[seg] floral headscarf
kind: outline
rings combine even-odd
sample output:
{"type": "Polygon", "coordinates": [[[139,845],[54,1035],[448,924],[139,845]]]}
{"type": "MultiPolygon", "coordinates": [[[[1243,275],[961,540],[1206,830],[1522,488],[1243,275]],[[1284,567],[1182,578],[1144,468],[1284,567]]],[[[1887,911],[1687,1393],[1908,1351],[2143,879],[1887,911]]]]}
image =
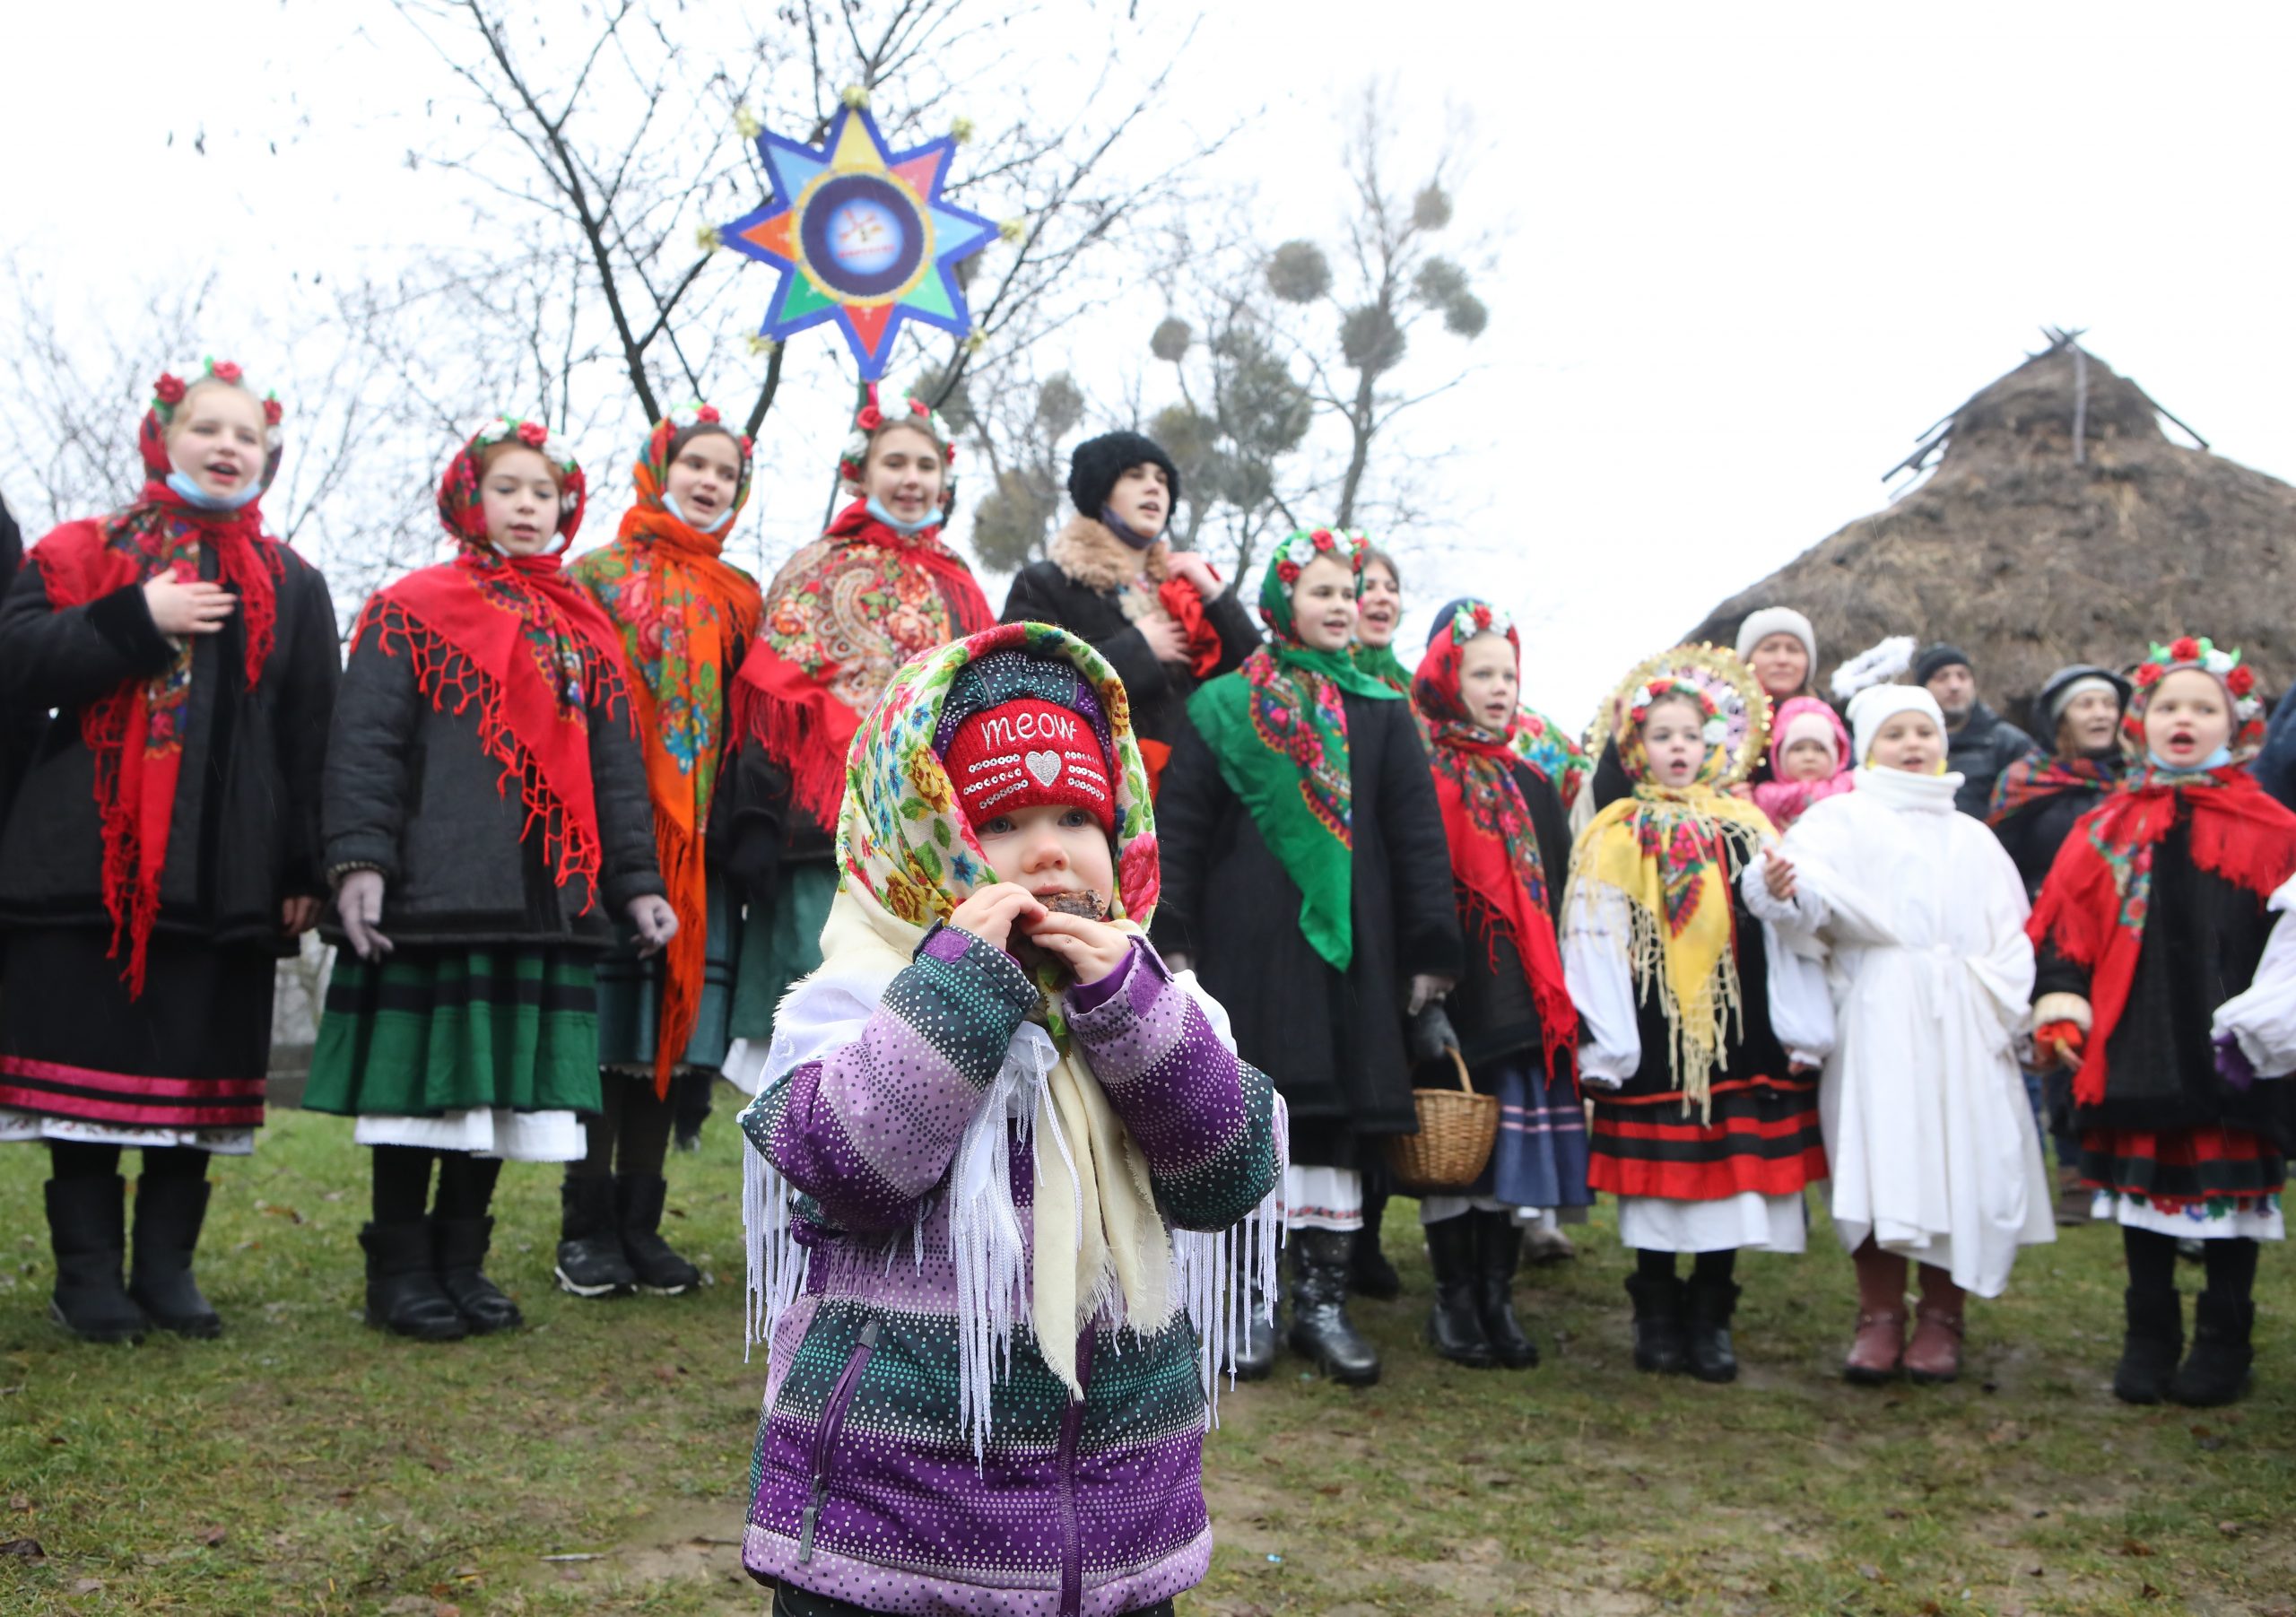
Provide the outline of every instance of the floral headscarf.
{"type": "Polygon", "coordinates": [[[2061,846],[2028,926],[2029,935],[2071,962],[2091,969],[2092,1023],[2074,1083],[2075,1101],[2098,1106],[2106,1096],[2108,1044],[2129,998],[2148,921],[2156,849],[2182,821],[2192,865],[2254,896],[2259,907],[2296,871],[2296,819],[2264,792],[2245,766],[2263,732],[2263,713],[2254,675],[2237,651],[2222,651],[2207,639],[2187,637],[2159,645],[2133,674],[2135,693],[2125,722],[2125,741],[2140,761],[2061,846]],[[2172,773],[2152,763],[2144,743],[2143,717],[2163,678],[2183,668],[2207,673],[2223,687],[2233,711],[2232,761],[2213,768],[2172,773]]]}
{"type": "Polygon", "coordinates": [[[1323,960],[1344,972],[1352,959],[1352,788],[1344,695],[1400,700],[1401,693],[1358,666],[1348,648],[1323,652],[1308,648],[1298,636],[1291,589],[1306,566],[1323,556],[1349,564],[1359,588],[1367,540],[1361,534],[1317,527],[1294,533],[1272,554],[1257,596],[1260,614],[1276,638],[1253,652],[1238,671],[1200,686],[1187,704],[1190,717],[1217,759],[1223,779],[1246,807],[1261,835],[1301,892],[1300,923],[1303,934],[1323,960]]]}
{"type": "Polygon", "coordinates": [[[1616,738],[1619,758],[1634,787],[1631,795],[1605,808],[1581,834],[1573,853],[1570,903],[1591,900],[1594,884],[1622,893],[1631,919],[1631,953],[1638,999],[1657,992],[1673,1038],[1667,1059],[1686,1102],[1709,1116],[1711,1074],[1723,1061],[1731,1022],[1742,1015],[1733,899],[1735,882],[1744,864],[1775,833],[1760,810],[1726,792],[1759,754],[1769,730],[1769,700],[1745,664],[1720,648],[1684,646],[1643,665],[1620,690],[1626,721],[1616,738]],[[1654,706],[1678,697],[1697,706],[1708,751],[1692,784],[1675,789],[1652,781],[1640,729],[1654,706]]]}
{"type": "Polygon", "coordinates": [[[1536,1005],[1548,1056],[1569,1059],[1577,1043],[1578,1021],[1565,980],[1550,906],[1548,881],[1530,811],[1516,777],[1513,736],[1521,720],[1512,717],[1503,731],[1486,729],[1469,713],[1461,685],[1465,648],[1480,636],[1493,635],[1505,639],[1519,672],[1520,643],[1516,628],[1505,613],[1481,600],[1468,599],[1439,626],[1415,675],[1412,695],[1431,741],[1431,763],[1452,864],[1454,886],[1463,915],[1478,916],[1491,937],[1495,966],[1496,941],[1503,935],[1516,954],[1536,1005]]]}
{"type": "Polygon", "coordinates": [[[590,710],[612,711],[626,694],[619,636],[600,608],[562,569],[562,550],[583,515],[585,483],[579,466],[542,424],[505,415],[492,419],[463,445],[441,477],[437,503],[442,523],[463,544],[456,560],[413,572],[370,598],[352,635],[353,654],[371,637],[383,654],[411,656],[419,690],[441,712],[477,708],[480,745],[519,786],[528,815],[527,831],[541,829],[544,857],[561,887],[579,879],[593,900],[603,864],[591,765],[590,710]],[[481,465],[488,448],[511,439],[542,454],[561,471],[561,517],[556,549],[543,555],[507,557],[490,545],[480,495],[481,465]]]}
{"type": "Polygon", "coordinates": [[[750,442],[724,423],[716,407],[697,401],[674,410],[655,426],[633,470],[637,499],[622,517],[615,542],[581,556],[569,570],[598,601],[619,632],[634,700],[655,818],[657,855],[680,928],[665,952],[665,974],[655,1064],[656,1090],[664,1095],[699,1017],[708,947],[708,904],[703,839],[725,748],[727,685],[759,624],[762,602],[753,578],[720,560],[724,543],[749,495],[752,467],[750,442]],[[706,534],[672,512],[666,503],[672,451],[683,433],[715,428],[736,447],[738,484],[718,527],[706,534]]]}

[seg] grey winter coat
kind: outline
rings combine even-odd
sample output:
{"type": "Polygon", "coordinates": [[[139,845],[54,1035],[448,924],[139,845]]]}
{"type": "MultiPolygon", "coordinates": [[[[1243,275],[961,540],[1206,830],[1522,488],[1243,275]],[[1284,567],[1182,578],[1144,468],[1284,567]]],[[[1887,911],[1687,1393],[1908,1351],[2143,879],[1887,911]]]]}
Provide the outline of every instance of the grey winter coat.
{"type": "MultiPolygon", "coordinates": [[[[602,857],[598,892],[578,878],[561,889],[544,861],[539,826],[529,834],[519,787],[481,746],[477,705],[462,713],[440,710],[418,688],[411,657],[386,652],[371,634],[355,644],[343,679],[326,766],[323,804],[326,868],[332,878],[359,865],[377,869],[387,882],[381,930],[396,944],[509,944],[612,947],[622,909],[636,897],[666,894],[655,854],[652,809],[627,695],[595,703],[589,712],[590,756],[602,857]]],[[[326,931],[338,937],[331,909],[326,931]]]]}

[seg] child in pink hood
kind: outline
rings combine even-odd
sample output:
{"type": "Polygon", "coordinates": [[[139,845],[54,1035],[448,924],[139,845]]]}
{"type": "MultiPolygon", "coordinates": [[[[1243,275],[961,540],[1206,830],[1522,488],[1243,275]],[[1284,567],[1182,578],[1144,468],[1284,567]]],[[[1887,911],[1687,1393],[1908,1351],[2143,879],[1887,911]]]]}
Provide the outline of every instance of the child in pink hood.
{"type": "Polygon", "coordinates": [[[1753,786],[1754,801],[1781,833],[1815,802],[1850,790],[1854,783],[1848,732],[1833,709],[1819,699],[1799,695],[1780,703],[1775,717],[1770,759],[1771,779],[1753,786]]]}

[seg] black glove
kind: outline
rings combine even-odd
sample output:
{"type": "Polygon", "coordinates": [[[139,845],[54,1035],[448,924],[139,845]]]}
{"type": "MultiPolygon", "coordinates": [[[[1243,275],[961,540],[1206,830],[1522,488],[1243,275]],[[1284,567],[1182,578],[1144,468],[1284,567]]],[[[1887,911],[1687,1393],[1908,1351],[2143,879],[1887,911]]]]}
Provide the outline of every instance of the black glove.
{"type": "Polygon", "coordinates": [[[1444,1061],[1447,1052],[1459,1048],[1459,1039],[1448,1018],[1442,1001],[1431,1001],[1410,1020],[1408,1033],[1409,1052],[1414,1064],[1444,1061]]]}

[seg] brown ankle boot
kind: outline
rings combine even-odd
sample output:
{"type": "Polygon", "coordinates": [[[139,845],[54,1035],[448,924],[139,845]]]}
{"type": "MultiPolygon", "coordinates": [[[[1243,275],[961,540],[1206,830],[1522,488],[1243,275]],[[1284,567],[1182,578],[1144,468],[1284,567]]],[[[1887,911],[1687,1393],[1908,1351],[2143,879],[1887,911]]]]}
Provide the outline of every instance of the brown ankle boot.
{"type": "Polygon", "coordinates": [[[1917,1311],[1917,1327],[1903,1359],[1909,1378],[1918,1384],[1943,1384],[1959,1378],[1963,1335],[1965,1294],[1944,1271],[1925,1264],[1920,1270],[1922,1300],[1917,1311]]]}
{"type": "Polygon", "coordinates": [[[1906,1315],[1904,1292],[1905,1260],[1900,1255],[1882,1252],[1869,1237],[1852,1255],[1858,1279],[1859,1308],[1857,1333],[1842,1369],[1847,1380],[1872,1386],[1892,1379],[1900,1373],[1904,1351],[1906,1315]]]}

